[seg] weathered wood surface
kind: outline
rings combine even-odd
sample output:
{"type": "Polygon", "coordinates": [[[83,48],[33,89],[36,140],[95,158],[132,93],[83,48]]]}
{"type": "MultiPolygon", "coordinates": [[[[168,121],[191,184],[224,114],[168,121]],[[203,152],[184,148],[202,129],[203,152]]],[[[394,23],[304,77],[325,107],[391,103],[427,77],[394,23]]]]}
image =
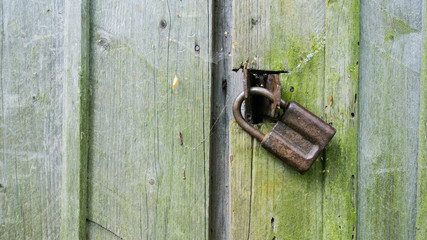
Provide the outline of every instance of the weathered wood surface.
{"type": "Polygon", "coordinates": [[[357,155],[358,109],[359,35],[360,0],[339,0],[335,1],[327,1],[326,9],[325,67],[324,74],[325,81],[323,101],[324,105],[324,119],[337,130],[324,155],[323,204],[323,239],[356,239],[356,210],[357,168],[357,155]]]}
{"type": "MultiPolygon", "coordinates": [[[[358,75],[359,1],[309,1],[276,1],[264,2],[250,1],[234,1],[234,38],[233,67],[236,68],[249,58],[248,67],[269,70],[287,70],[291,73],[281,75],[283,96],[286,100],[295,100],[337,128],[337,133],[322,157],[317,160],[309,172],[302,176],[283,164],[260,147],[256,140],[253,146],[252,177],[246,181],[253,181],[251,193],[250,239],[264,239],[276,237],[278,239],[355,239],[356,217],[355,213],[357,153],[357,103],[358,75]],[[251,12],[251,6],[257,6],[260,10],[251,12]]],[[[236,240],[235,233],[246,227],[232,220],[244,217],[232,212],[231,238],[236,240]]],[[[231,208],[238,207],[242,197],[231,192],[231,208]]],[[[233,178],[233,171],[244,171],[237,165],[232,165],[231,172],[230,185],[237,184],[233,178]]],[[[229,154],[240,160],[242,152],[235,153],[233,149],[229,154]]],[[[230,139],[238,138],[231,133],[230,139]]],[[[232,140],[229,148],[234,149],[232,140]]]]}
{"type": "Polygon", "coordinates": [[[426,156],[420,155],[419,148],[419,129],[420,123],[425,117],[420,118],[420,93],[422,29],[422,0],[410,1],[377,1],[363,1],[361,5],[360,73],[359,96],[358,169],[358,218],[357,233],[359,239],[415,239],[416,235],[417,195],[417,165],[426,156]]]}
{"type": "MultiPolygon", "coordinates": [[[[318,186],[321,182],[312,175],[321,173],[310,171],[305,175],[301,175],[286,165],[262,148],[256,140],[249,141],[249,136],[245,133],[234,123],[230,128],[235,130],[230,133],[230,159],[232,156],[231,173],[231,207],[232,211],[231,228],[231,239],[240,239],[242,235],[249,239],[321,239],[322,220],[321,209],[321,190],[318,186]],[[246,146],[241,143],[242,138],[247,142],[246,146]],[[254,151],[248,151],[252,145],[254,151]]],[[[262,126],[263,131],[268,132],[273,125],[262,126]]],[[[315,164],[320,166],[320,161],[315,164]]]]}
{"type": "Polygon", "coordinates": [[[252,186],[252,151],[248,151],[248,149],[252,149],[253,141],[250,135],[247,134],[241,130],[237,123],[233,121],[229,125],[230,138],[229,141],[230,146],[229,151],[229,164],[230,168],[229,172],[230,185],[230,207],[231,215],[230,236],[226,236],[232,239],[249,239],[250,233],[251,202],[252,186]]]}
{"type": "Polygon", "coordinates": [[[0,56],[1,60],[0,71],[0,183],[0,239],[58,239],[60,228],[60,200],[61,186],[62,111],[63,95],[62,91],[63,69],[63,43],[64,5],[63,1],[40,0],[42,1],[0,1],[0,56]]]}
{"type": "MultiPolygon", "coordinates": [[[[242,239],[356,239],[355,230],[359,239],[427,239],[427,159],[426,104],[427,60],[426,1],[361,1],[360,92],[358,86],[359,1],[344,0],[328,1],[271,0],[267,1],[234,1],[234,40],[230,46],[230,26],[220,18],[229,16],[230,4],[223,2],[223,10],[212,11],[210,2],[198,0],[172,2],[164,1],[92,1],[82,0],[58,1],[43,0],[38,2],[0,1],[0,80],[0,110],[0,239],[56,239],[61,238],[117,239],[206,239],[208,234],[214,239],[242,239]],[[214,144],[215,153],[210,153],[208,139],[219,140],[227,127],[230,113],[228,108],[241,84],[241,72],[230,74],[227,57],[233,45],[233,69],[244,65],[258,69],[291,71],[281,76],[285,100],[296,100],[337,128],[337,134],[323,155],[306,175],[299,175],[263,149],[234,123],[230,125],[230,156],[225,159],[227,140],[221,140],[225,145],[214,144]],[[211,54],[211,21],[213,13],[222,15],[214,17],[217,41],[211,54]],[[211,63],[216,67],[213,82],[215,106],[210,103],[211,63]],[[227,187],[230,187],[230,227],[228,219],[227,187]],[[215,166],[215,175],[209,180],[209,166],[215,166]],[[227,164],[230,164],[230,185],[227,181],[227,164]],[[86,214],[86,176],[89,196],[86,214]],[[89,157],[87,176],[85,172],[87,153],[89,157]],[[222,93],[222,80],[228,80],[222,93]],[[216,196],[209,204],[209,193],[216,196]],[[182,134],[182,147],[177,132],[182,134]],[[358,149],[355,140],[358,131],[358,149]],[[209,183],[218,185],[209,189],[209,183]],[[356,227],[356,205],[358,218],[356,227]]],[[[266,124],[261,127],[266,132],[273,126],[266,124]]]]}
{"type": "Polygon", "coordinates": [[[416,228],[417,232],[416,235],[418,240],[427,239],[427,1],[423,1],[423,14],[422,43],[421,75],[420,88],[420,103],[419,124],[418,169],[417,198],[417,221],[416,228]]]}
{"type": "Polygon", "coordinates": [[[324,39],[325,23],[325,1],[315,0],[317,1],[305,0],[301,1],[287,0],[275,0],[259,1],[255,0],[247,1],[233,0],[233,52],[232,69],[238,69],[244,65],[251,69],[272,70],[284,70],[289,66],[293,70],[308,54],[313,52],[317,49],[309,46],[314,43],[318,47],[324,39]],[[307,54],[301,57],[302,52],[307,54]]]}
{"type": "Polygon", "coordinates": [[[65,9],[64,72],[64,86],[63,90],[64,94],[63,145],[63,155],[62,202],[61,239],[84,239],[85,235],[87,204],[87,174],[89,127],[89,64],[89,2],[86,0],[67,0],[65,9]]]}
{"type": "MultiPolygon", "coordinates": [[[[209,150],[210,125],[211,2],[199,0],[185,1],[103,1],[91,1],[91,67],[90,78],[93,85],[91,116],[92,120],[89,164],[88,169],[88,219],[120,238],[129,239],[206,239],[208,232],[209,150]],[[178,132],[183,136],[180,141],[178,132]]],[[[86,232],[93,233],[92,224],[86,232]]]]}
{"type": "Polygon", "coordinates": [[[85,230],[86,232],[86,239],[95,240],[121,240],[124,239],[116,235],[112,232],[96,223],[89,221],[87,221],[87,225],[85,230]]]}
{"type": "MultiPolygon", "coordinates": [[[[288,61],[291,74],[287,75],[281,75],[284,97],[289,100],[296,100],[319,115],[323,109],[324,63],[324,50],[323,45],[325,21],[325,6],[323,1],[312,1],[309,8],[305,2],[268,1],[264,2],[252,1],[233,1],[233,11],[234,15],[233,26],[233,69],[238,65],[240,54],[249,59],[249,67],[268,70],[283,70],[283,62],[288,61]],[[292,19],[308,19],[300,24],[291,24],[292,19]],[[256,53],[248,53],[244,50],[256,50],[256,53]],[[272,45],[274,50],[266,49],[272,45]],[[292,86],[294,92],[289,91],[292,86]],[[303,18],[310,15],[312,18],[303,18]],[[288,21],[290,24],[281,24],[288,21]]],[[[245,174],[251,178],[244,180],[252,183],[250,190],[249,216],[237,215],[243,211],[232,211],[230,239],[239,239],[237,233],[248,227],[248,238],[255,239],[280,238],[320,238],[322,227],[321,221],[322,183],[323,176],[321,163],[317,162],[305,176],[298,176],[289,168],[285,166],[285,171],[267,171],[267,169],[273,170],[266,165],[270,155],[259,149],[259,142],[253,142],[253,148],[246,149],[253,157],[245,161],[252,161],[251,174],[245,174]],[[273,191],[282,180],[287,182],[285,194],[273,191]],[[243,225],[232,220],[242,218],[249,219],[250,225],[243,225]],[[294,226],[304,223],[312,223],[303,229],[294,226]],[[270,227],[274,218],[274,227],[270,227]]],[[[245,200],[231,191],[231,208],[242,206],[240,202],[245,200]]],[[[231,140],[230,153],[234,158],[241,159],[242,152],[233,152],[234,147],[231,140]]],[[[238,165],[233,165],[231,172],[231,177],[234,171],[245,171],[238,165]]],[[[240,184],[232,176],[229,181],[231,186],[240,184]]],[[[271,158],[271,166],[276,158],[271,158]]],[[[231,139],[237,136],[230,134],[231,139]]]]}
{"type": "Polygon", "coordinates": [[[232,37],[231,33],[232,17],[232,1],[226,0],[214,1],[212,12],[213,23],[212,28],[213,35],[212,44],[212,76],[211,80],[212,92],[211,116],[210,161],[209,169],[210,173],[209,208],[209,239],[227,239],[229,235],[230,221],[229,196],[229,143],[228,132],[229,120],[233,118],[230,107],[235,97],[241,90],[243,86],[234,84],[235,81],[241,81],[241,79],[234,79],[238,74],[231,71],[231,65],[232,37]]]}

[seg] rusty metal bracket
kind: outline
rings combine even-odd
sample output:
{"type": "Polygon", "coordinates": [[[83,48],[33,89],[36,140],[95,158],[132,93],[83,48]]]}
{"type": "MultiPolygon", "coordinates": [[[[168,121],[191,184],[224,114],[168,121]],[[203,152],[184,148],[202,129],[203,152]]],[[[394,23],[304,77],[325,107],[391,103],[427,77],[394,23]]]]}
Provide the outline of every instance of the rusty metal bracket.
{"type": "Polygon", "coordinates": [[[243,69],[244,77],[243,81],[245,101],[245,120],[251,123],[259,123],[266,119],[277,119],[279,113],[281,96],[281,87],[279,78],[279,74],[284,72],[280,71],[263,71],[259,70],[243,69]],[[262,96],[252,95],[249,90],[253,87],[259,87],[264,88],[271,92],[274,97],[274,101],[270,101],[262,96]]]}

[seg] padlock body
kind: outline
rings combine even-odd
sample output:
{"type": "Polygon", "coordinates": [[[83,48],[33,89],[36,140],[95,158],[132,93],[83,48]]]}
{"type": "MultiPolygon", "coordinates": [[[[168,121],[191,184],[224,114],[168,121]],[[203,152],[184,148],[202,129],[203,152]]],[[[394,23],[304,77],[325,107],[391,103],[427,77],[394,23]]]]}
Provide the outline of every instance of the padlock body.
{"type": "Polygon", "coordinates": [[[331,126],[315,115],[297,103],[292,101],[291,101],[285,111],[281,120],[285,124],[306,138],[310,141],[320,146],[321,150],[326,146],[335,134],[336,130],[331,126]]]}
{"type": "Polygon", "coordinates": [[[305,172],[309,169],[320,153],[329,142],[335,133],[335,129],[297,103],[295,102],[289,102],[289,104],[285,111],[281,121],[277,122],[270,133],[266,135],[261,144],[266,149],[278,157],[283,161],[294,168],[301,173],[305,172]]]}

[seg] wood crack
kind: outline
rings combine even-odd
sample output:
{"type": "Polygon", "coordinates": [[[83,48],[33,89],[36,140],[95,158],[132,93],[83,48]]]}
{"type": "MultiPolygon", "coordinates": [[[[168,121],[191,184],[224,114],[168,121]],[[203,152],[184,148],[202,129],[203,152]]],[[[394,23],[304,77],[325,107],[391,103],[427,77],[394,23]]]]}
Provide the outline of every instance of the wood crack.
{"type": "Polygon", "coordinates": [[[116,233],[109,229],[94,221],[90,219],[86,219],[87,221],[88,222],[97,226],[98,227],[99,227],[115,236],[116,238],[123,239],[123,238],[116,233]]]}

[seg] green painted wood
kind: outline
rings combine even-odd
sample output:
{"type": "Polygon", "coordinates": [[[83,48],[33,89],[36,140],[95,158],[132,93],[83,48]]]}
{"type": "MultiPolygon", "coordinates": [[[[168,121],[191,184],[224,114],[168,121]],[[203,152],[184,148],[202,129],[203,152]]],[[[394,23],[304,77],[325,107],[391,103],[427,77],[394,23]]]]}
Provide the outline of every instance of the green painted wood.
{"type": "MultiPolygon", "coordinates": [[[[417,166],[422,158],[419,151],[420,94],[422,30],[422,0],[412,1],[377,1],[362,1],[360,18],[361,30],[360,48],[359,95],[358,171],[358,194],[357,198],[358,206],[357,212],[358,216],[357,233],[359,239],[416,239],[417,193],[417,166]]],[[[418,214],[423,214],[420,208],[418,214]]]]}
{"type": "Polygon", "coordinates": [[[88,1],[84,0],[74,0],[66,2],[65,15],[65,33],[64,54],[65,58],[64,67],[65,75],[63,92],[64,92],[63,149],[62,207],[61,234],[61,239],[85,239],[85,233],[87,204],[87,172],[89,129],[89,102],[90,100],[89,91],[89,6],[88,1]]]}
{"type": "Polygon", "coordinates": [[[356,200],[357,178],[357,142],[358,96],[359,30],[360,0],[326,1],[326,28],[325,51],[325,83],[323,100],[324,104],[325,120],[337,130],[336,134],[330,143],[324,155],[324,166],[325,172],[324,176],[323,203],[323,239],[356,239],[356,200]]]}
{"type": "Polygon", "coordinates": [[[416,235],[418,240],[427,239],[427,1],[423,1],[423,23],[422,34],[423,38],[422,45],[421,73],[420,92],[419,134],[418,171],[417,194],[417,214],[416,235]]]}
{"type": "Polygon", "coordinates": [[[63,1],[39,0],[41,1],[0,1],[0,107],[0,239],[59,239],[60,226],[61,170],[62,127],[63,79],[63,58],[64,5],[63,1]]]}
{"type": "Polygon", "coordinates": [[[211,2],[199,0],[183,1],[133,1],[104,0],[91,2],[91,67],[90,78],[93,85],[93,95],[91,111],[92,124],[88,173],[88,219],[122,239],[206,239],[208,232],[209,151],[210,124],[211,2]],[[182,135],[182,146],[178,132],[182,135]]]}
{"type": "MultiPolygon", "coordinates": [[[[332,239],[354,239],[356,227],[357,116],[359,17],[359,1],[282,1],[276,0],[263,3],[256,1],[234,1],[233,68],[239,68],[245,60],[250,59],[245,65],[251,68],[270,70],[287,70],[291,73],[281,75],[283,93],[282,97],[287,100],[295,100],[336,128],[337,133],[325,152],[317,161],[309,172],[301,176],[269,154],[255,140],[253,152],[254,156],[252,175],[252,200],[250,230],[252,239],[332,239]]],[[[241,199],[231,192],[231,209],[241,199]]],[[[231,231],[245,226],[236,227],[232,221],[231,231]]],[[[230,178],[231,186],[236,180],[230,178]]]]}

